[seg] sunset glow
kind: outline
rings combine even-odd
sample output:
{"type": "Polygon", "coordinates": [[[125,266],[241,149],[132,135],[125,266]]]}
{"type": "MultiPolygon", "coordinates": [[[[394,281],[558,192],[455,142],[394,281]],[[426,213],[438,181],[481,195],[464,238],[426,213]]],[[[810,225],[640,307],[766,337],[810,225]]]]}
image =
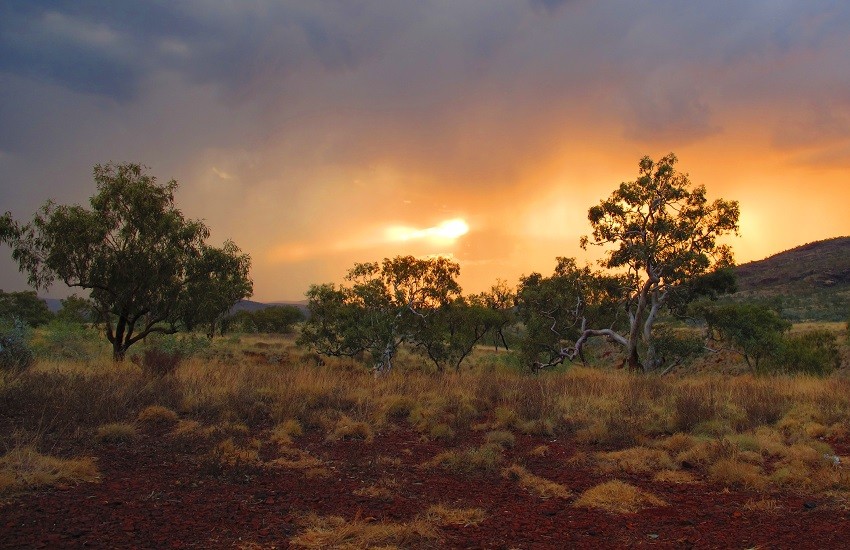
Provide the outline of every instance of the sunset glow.
{"type": "Polygon", "coordinates": [[[460,237],[469,232],[469,225],[462,219],[451,219],[443,222],[433,227],[420,229],[398,226],[389,227],[386,231],[388,241],[408,241],[421,239],[425,239],[436,244],[448,244],[452,243],[460,237]]]}
{"type": "MultiPolygon", "coordinates": [[[[156,3],[137,9],[32,1],[1,11],[0,106],[0,209],[26,220],[47,200],[85,206],[96,189],[91,176],[95,163],[142,162],[159,181],[178,180],[177,205],[187,217],[205,220],[215,244],[229,238],[252,257],[255,300],[301,300],[310,284],[340,280],[353,264],[401,255],[451,254],[461,267],[460,282],[465,292],[485,291],[498,277],[515,285],[522,274],[552,271],[557,255],[592,263],[604,251],[580,249],[579,239],[590,231],[587,210],[637,174],[639,158],[674,152],[695,185],[705,185],[709,197],[740,201],[741,236],[728,239],[739,262],[759,259],[808,242],[850,234],[850,98],[846,75],[850,73],[850,2],[681,3],[675,0],[629,1],[497,0],[329,3],[301,0],[247,3],[156,3]]],[[[6,246],[0,248],[0,288],[8,291],[28,289],[6,246]]],[[[49,293],[60,298],[72,291],[57,283],[49,293]]]]}

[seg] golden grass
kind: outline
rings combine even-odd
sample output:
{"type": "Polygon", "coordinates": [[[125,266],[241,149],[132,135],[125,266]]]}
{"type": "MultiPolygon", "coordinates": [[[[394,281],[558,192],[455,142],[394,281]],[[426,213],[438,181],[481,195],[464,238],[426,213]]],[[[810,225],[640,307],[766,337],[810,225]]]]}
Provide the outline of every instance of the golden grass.
{"type": "Polygon", "coordinates": [[[558,498],[567,499],[573,495],[566,487],[562,485],[547,479],[533,474],[523,467],[516,464],[514,464],[502,471],[502,475],[507,478],[517,482],[520,486],[544,499],[553,498],[558,498]]]}
{"type": "Polygon", "coordinates": [[[603,473],[612,473],[620,471],[632,474],[647,474],[663,470],[671,470],[677,467],[666,451],[659,449],[653,449],[646,447],[635,447],[623,450],[605,453],[597,453],[596,458],[596,469],[603,473]]]}
{"type": "Polygon", "coordinates": [[[453,451],[447,451],[440,453],[424,464],[424,468],[441,467],[448,471],[463,473],[493,473],[497,471],[499,466],[504,459],[501,446],[490,444],[485,444],[480,447],[453,451]]]}
{"type": "Polygon", "coordinates": [[[417,519],[407,522],[372,521],[358,518],[348,521],[338,516],[320,517],[310,513],[302,522],[304,530],[288,541],[291,546],[304,548],[327,549],[357,549],[394,546],[412,546],[428,541],[436,541],[438,534],[433,524],[423,519],[417,519]]]}
{"type": "Polygon", "coordinates": [[[101,443],[126,443],[130,442],[136,438],[137,432],[135,424],[119,422],[106,424],[99,426],[96,433],[96,440],[101,443]]]}
{"type": "Polygon", "coordinates": [[[649,507],[658,507],[668,505],[663,500],[630,484],[617,480],[613,480],[595,486],[582,493],[573,505],[579,507],[599,509],[610,513],[621,514],[632,514],[649,507]]]}
{"type": "Polygon", "coordinates": [[[372,427],[367,423],[363,421],[356,421],[343,414],[337,421],[332,431],[325,437],[328,441],[351,440],[361,440],[370,443],[374,440],[374,433],[372,427]]]}
{"type": "Polygon", "coordinates": [[[178,416],[176,412],[166,407],[159,405],[152,405],[145,408],[138,414],[137,419],[139,422],[147,424],[175,424],[178,420],[178,416]]]}
{"type": "Polygon", "coordinates": [[[303,530],[290,540],[289,544],[295,547],[325,549],[339,549],[352,550],[366,548],[401,548],[427,546],[438,546],[438,527],[449,525],[466,527],[476,525],[486,519],[486,513],[480,508],[454,508],[440,504],[431,506],[417,517],[405,522],[388,522],[358,516],[348,521],[338,516],[321,516],[311,513],[304,516],[298,521],[303,530]]]}
{"type": "Polygon", "coordinates": [[[736,458],[722,458],[708,467],[708,477],[710,481],[729,487],[762,490],[767,486],[768,480],[763,471],[759,466],[744,462],[736,458]]]}
{"type": "Polygon", "coordinates": [[[479,508],[453,508],[440,504],[429,506],[423,515],[424,520],[436,525],[448,525],[469,526],[476,525],[483,521],[487,516],[486,512],[479,508]]]}
{"type": "Polygon", "coordinates": [[[75,484],[85,482],[98,482],[100,477],[94,461],[90,458],[63,459],[41,454],[31,447],[17,447],[12,449],[0,458],[0,492],[14,492],[47,486],[52,486],[62,484],[75,484]]]}

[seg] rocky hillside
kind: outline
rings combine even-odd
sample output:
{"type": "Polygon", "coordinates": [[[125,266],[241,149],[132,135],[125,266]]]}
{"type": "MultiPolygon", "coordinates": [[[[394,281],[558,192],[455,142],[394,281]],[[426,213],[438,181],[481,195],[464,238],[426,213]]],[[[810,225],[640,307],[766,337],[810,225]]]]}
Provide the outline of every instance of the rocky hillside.
{"type": "Polygon", "coordinates": [[[743,264],[736,269],[739,289],[737,297],[744,299],[752,298],[781,299],[786,316],[795,320],[846,320],[850,315],[850,237],[840,237],[806,244],[759,261],[743,264]]]}

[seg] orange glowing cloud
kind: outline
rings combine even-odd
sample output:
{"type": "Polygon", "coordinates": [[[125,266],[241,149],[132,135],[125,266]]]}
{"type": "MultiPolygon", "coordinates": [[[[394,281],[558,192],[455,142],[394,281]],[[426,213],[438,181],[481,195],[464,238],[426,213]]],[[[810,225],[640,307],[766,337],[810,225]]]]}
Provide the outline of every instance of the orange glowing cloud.
{"type": "Polygon", "coordinates": [[[422,229],[400,226],[392,226],[387,229],[385,234],[388,241],[408,241],[426,239],[434,244],[445,245],[453,243],[460,237],[469,232],[469,226],[463,219],[457,218],[444,221],[435,226],[422,229]]]}

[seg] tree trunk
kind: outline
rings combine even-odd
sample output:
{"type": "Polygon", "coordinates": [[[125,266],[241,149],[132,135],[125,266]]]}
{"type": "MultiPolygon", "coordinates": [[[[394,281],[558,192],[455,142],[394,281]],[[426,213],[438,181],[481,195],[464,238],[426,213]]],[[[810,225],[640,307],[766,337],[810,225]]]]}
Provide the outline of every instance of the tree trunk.
{"type": "Polygon", "coordinates": [[[113,361],[117,363],[123,362],[125,358],[127,349],[123,344],[123,343],[116,338],[113,343],[113,361]]]}

